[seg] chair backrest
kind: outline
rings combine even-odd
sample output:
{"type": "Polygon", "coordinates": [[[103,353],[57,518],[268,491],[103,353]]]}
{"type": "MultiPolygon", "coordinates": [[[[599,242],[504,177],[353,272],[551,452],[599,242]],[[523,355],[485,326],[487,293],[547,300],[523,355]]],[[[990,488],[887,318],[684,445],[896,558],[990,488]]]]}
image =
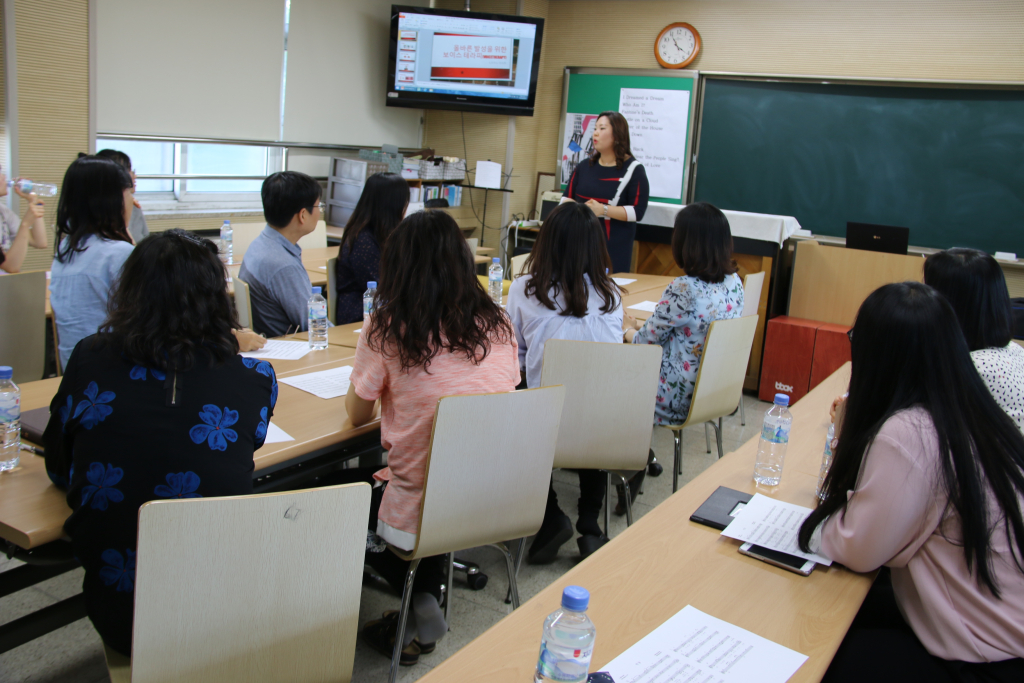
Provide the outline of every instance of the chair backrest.
{"type": "Polygon", "coordinates": [[[546,387],[538,389],[492,394],[443,397],[438,403],[432,433],[416,547],[410,557],[425,557],[531,535],[537,532],[543,519],[565,391],[564,387],[546,387]]]}
{"type": "Polygon", "coordinates": [[[328,247],[327,240],[326,222],[323,220],[319,220],[313,232],[303,236],[299,241],[297,245],[304,249],[324,248],[328,247]]]}
{"type": "Polygon", "coordinates": [[[0,365],[12,366],[14,382],[19,383],[43,379],[45,359],[45,348],[46,314],[45,309],[47,280],[44,270],[0,276],[0,332],[0,365]]]}
{"type": "Polygon", "coordinates": [[[742,396],[742,390],[758,318],[757,314],[743,317],[712,322],[705,340],[690,408],[686,423],[692,425],[718,418],[731,413],[736,409],[742,396]]]}
{"type": "Polygon", "coordinates": [[[478,244],[478,238],[467,238],[466,240],[470,248],[471,252],[475,255],[477,250],[478,244]]]}
{"type": "Polygon", "coordinates": [[[234,263],[241,263],[249,246],[262,231],[267,224],[264,222],[236,223],[232,222],[232,243],[233,259],[234,263]]]}
{"type": "Polygon", "coordinates": [[[744,305],[741,317],[758,314],[759,305],[765,277],[765,272],[761,271],[756,273],[750,273],[745,276],[743,284],[744,288],[744,305]]]}
{"type": "Polygon", "coordinates": [[[299,491],[223,498],[203,498],[146,502],[140,509],[136,572],[132,670],[132,683],[183,681],[351,681],[357,630],[370,491],[368,484],[352,484],[299,491]]]}
{"type": "Polygon", "coordinates": [[[541,386],[563,385],[566,392],[553,467],[568,468],[638,470],[647,464],[662,356],[661,346],[573,341],[552,339],[545,342],[541,386]]]}
{"type": "Polygon", "coordinates": [[[331,323],[336,323],[337,301],[336,269],[337,257],[328,259],[326,266],[327,276],[327,287],[328,317],[331,323]]]}
{"type": "Polygon", "coordinates": [[[521,254],[511,258],[511,265],[508,279],[514,280],[522,275],[525,267],[525,264],[529,254],[521,254]]]}
{"type": "Polygon", "coordinates": [[[252,320],[253,320],[249,288],[248,284],[236,276],[233,278],[235,303],[239,324],[244,328],[248,328],[252,329],[252,320]]]}

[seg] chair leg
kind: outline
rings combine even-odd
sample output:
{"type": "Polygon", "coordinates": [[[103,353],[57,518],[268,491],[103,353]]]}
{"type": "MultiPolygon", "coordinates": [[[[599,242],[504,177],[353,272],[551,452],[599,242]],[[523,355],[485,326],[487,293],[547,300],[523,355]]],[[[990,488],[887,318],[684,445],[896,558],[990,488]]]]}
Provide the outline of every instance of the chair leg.
{"type": "Polygon", "coordinates": [[[420,562],[419,558],[411,561],[406,575],[406,579],[398,621],[392,661],[388,679],[390,683],[395,683],[397,677],[408,615],[410,607],[414,580],[420,562]]]}
{"type": "Polygon", "coordinates": [[[610,525],[610,514],[611,474],[606,471],[606,492],[604,504],[604,533],[606,537],[610,537],[609,533],[610,525]]]}
{"type": "Polygon", "coordinates": [[[720,417],[718,420],[717,430],[716,431],[717,440],[718,456],[720,460],[724,455],[723,448],[723,418],[720,417]]]}
{"type": "Polygon", "coordinates": [[[672,489],[674,493],[678,490],[678,478],[681,473],[682,457],[682,429],[673,432],[674,440],[674,453],[673,476],[673,484],[672,489]]]}
{"type": "Polygon", "coordinates": [[[706,445],[707,453],[710,454],[711,452],[711,448],[710,437],[708,427],[705,423],[705,429],[706,445]]]}
{"type": "Polygon", "coordinates": [[[741,426],[745,426],[745,414],[744,401],[742,395],[741,395],[739,407],[740,412],[741,426]]]}
{"type": "Polygon", "coordinates": [[[454,564],[455,557],[454,552],[450,552],[448,555],[449,562],[448,563],[447,584],[445,588],[444,619],[446,623],[450,623],[450,608],[453,596],[453,586],[454,564]]]}
{"type": "Polygon", "coordinates": [[[617,475],[622,481],[625,497],[625,505],[627,521],[627,527],[633,523],[633,517],[631,507],[631,497],[630,493],[629,480],[625,477],[621,475],[617,475]]]}
{"type": "Polygon", "coordinates": [[[507,546],[503,543],[490,544],[502,553],[506,561],[506,565],[509,579],[509,590],[511,597],[513,610],[517,609],[520,603],[516,578],[516,570],[515,561],[507,546]]]}
{"type": "MultiPolygon", "coordinates": [[[[521,569],[522,559],[525,554],[526,542],[526,537],[519,539],[515,556],[515,576],[518,577],[518,571],[521,569]]],[[[511,587],[510,585],[505,598],[505,604],[511,604],[511,598],[512,594],[511,587]]]]}

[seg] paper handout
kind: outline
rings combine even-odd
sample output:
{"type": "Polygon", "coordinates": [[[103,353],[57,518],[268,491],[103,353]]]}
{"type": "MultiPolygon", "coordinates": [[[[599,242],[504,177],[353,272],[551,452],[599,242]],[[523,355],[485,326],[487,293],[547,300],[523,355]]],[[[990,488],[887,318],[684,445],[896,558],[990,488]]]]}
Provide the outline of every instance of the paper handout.
{"type": "Polygon", "coordinates": [[[664,681],[707,681],[717,683],[736,683],[754,681],[761,683],[785,683],[802,665],[808,657],[746,630],[702,612],[688,605],[604,667],[617,683],[660,683],[664,681]]]}
{"type": "Polygon", "coordinates": [[[268,340],[263,348],[256,351],[246,352],[239,354],[244,357],[253,358],[264,360],[299,360],[311,350],[307,341],[268,340]]]}
{"type": "Polygon", "coordinates": [[[289,441],[293,441],[295,439],[271,421],[268,426],[264,444],[269,444],[289,441]]]}
{"type": "Polygon", "coordinates": [[[622,278],[612,278],[615,283],[620,286],[625,286],[634,282],[636,282],[636,279],[622,278]]]}
{"type": "Polygon", "coordinates": [[[350,382],[350,377],[352,370],[352,366],[344,366],[327,370],[309,373],[286,378],[279,378],[279,382],[307,392],[323,399],[333,399],[347,394],[350,382]]]}
{"type": "Polygon", "coordinates": [[[733,521],[722,531],[722,535],[739,540],[813,561],[824,566],[831,565],[831,559],[816,553],[805,553],[798,548],[797,536],[802,523],[812,509],[777,500],[761,494],[755,494],[743,509],[736,514],[733,521]]]}
{"type": "Polygon", "coordinates": [[[657,305],[657,302],[651,301],[645,301],[641,302],[627,307],[633,309],[649,312],[653,313],[656,309],[657,305]]]}

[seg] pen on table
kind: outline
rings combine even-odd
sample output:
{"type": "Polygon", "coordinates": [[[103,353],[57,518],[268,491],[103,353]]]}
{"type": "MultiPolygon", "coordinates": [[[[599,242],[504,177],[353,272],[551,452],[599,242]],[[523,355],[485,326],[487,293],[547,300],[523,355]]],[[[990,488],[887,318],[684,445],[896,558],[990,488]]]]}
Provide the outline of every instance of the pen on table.
{"type": "Polygon", "coordinates": [[[21,450],[25,450],[39,456],[44,456],[44,450],[27,444],[21,443],[20,446],[21,450]]]}

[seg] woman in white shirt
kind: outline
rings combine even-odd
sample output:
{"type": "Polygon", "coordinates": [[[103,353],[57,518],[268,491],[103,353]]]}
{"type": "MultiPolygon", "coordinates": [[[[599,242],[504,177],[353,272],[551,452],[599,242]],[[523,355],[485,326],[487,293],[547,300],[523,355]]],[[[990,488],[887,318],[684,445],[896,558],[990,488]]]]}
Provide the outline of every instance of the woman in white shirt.
{"type": "Polygon", "coordinates": [[[954,248],[933,254],[926,260],[924,268],[925,283],[939,291],[950,303],[955,312],[976,368],[995,400],[1024,432],[1024,349],[1012,341],[1012,318],[1011,305],[1003,271],[993,257],[986,253],[974,249],[954,248]]]}
{"type": "MultiPolygon", "coordinates": [[[[623,314],[620,289],[607,273],[611,264],[604,233],[597,218],[584,204],[564,203],[553,210],[544,223],[525,266],[525,274],[511,284],[507,301],[507,312],[512,321],[519,347],[520,365],[529,388],[539,387],[545,341],[555,339],[615,343],[621,343],[623,314]]],[[[605,492],[605,473],[595,470],[580,470],[579,516],[576,527],[582,536],[577,541],[584,558],[608,541],[597,522],[605,492]]],[[[558,506],[556,494],[551,488],[544,521],[529,550],[528,559],[535,564],[549,563],[556,559],[559,547],[573,537],[571,521],[558,506]]]]}

